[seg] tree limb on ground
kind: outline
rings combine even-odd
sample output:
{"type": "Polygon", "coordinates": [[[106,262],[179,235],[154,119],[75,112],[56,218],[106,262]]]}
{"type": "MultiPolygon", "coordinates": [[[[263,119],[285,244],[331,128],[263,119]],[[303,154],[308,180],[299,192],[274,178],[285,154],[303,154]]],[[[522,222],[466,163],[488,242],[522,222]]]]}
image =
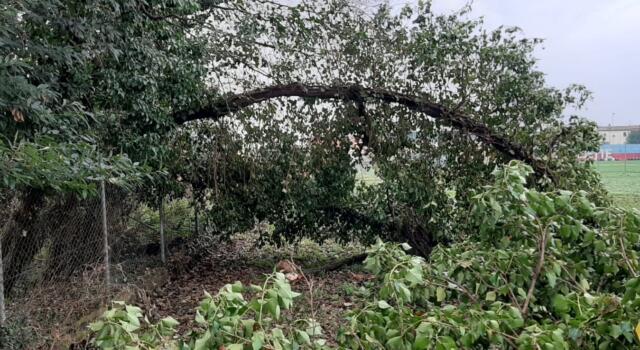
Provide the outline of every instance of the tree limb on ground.
{"type": "Polygon", "coordinates": [[[285,97],[295,97],[352,101],[356,102],[365,100],[376,101],[390,104],[395,103],[406,107],[411,110],[425,114],[450,126],[475,136],[482,142],[494,148],[511,159],[521,160],[531,165],[539,176],[550,176],[549,170],[543,162],[535,157],[525,148],[490,129],[487,125],[457,111],[447,109],[442,105],[425,100],[419,97],[376,88],[367,88],[356,85],[321,86],[294,83],[282,85],[275,85],[238,94],[233,94],[217,98],[199,109],[191,111],[181,111],[174,114],[174,121],[179,124],[195,120],[207,119],[216,120],[254,104],[260,103],[271,99],[285,97]]]}
{"type": "Polygon", "coordinates": [[[360,253],[362,254],[357,254],[316,268],[307,269],[303,269],[303,272],[313,274],[318,273],[322,273],[336,271],[346,267],[364,262],[368,255],[367,253],[360,253]]]}

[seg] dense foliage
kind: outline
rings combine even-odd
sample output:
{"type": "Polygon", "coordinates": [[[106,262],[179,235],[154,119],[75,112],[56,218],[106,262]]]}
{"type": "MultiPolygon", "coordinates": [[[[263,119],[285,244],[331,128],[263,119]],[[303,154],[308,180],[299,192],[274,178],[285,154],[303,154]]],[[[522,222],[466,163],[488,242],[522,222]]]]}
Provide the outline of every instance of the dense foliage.
{"type": "MultiPolygon", "coordinates": [[[[347,312],[347,322],[335,340],[340,348],[365,349],[445,349],[468,348],[571,349],[624,349],[640,345],[640,279],[638,275],[638,250],[640,243],[640,213],[613,207],[598,207],[582,192],[558,191],[542,192],[525,186],[532,169],[520,163],[514,162],[494,171],[495,182],[473,197],[473,225],[478,232],[451,245],[437,247],[428,259],[407,255],[408,245],[378,243],[371,248],[364,266],[378,278],[367,292],[365,306],[347,312]]],[[[313,320],[284,324],[278,322],[281,311],[289,308],[297,293],[292,292],[284,275],[279,273],[267,277],[263,287],[251,286],[256,297],[246,301],[241,292],[248,289],[239,284],[227,285],[214,297],[207,295],[197,312],[196,321],[205,330],[193,332],[172,346],[182,349],[204,349],[217,348],[250,349],[273,348],[278,349],[323,348],[328,346],[313,320]]],[[[140,311],[134,307],[112,309],[105,314],[106,321],[99,321],[91,326],[96,333],[95,343],[103,348],[140,344],[152,349],[172,342],[163,332],[154,332],[153,338],[138,338],[140,311]]],[[[156,328],[176,324],[170,319],[164,319],[156,328]]]]}
{"type": "Polygon", "coordinates": [[[355,311],[351,329],[344,334],[354,348],[361,346],[376,348],[383,344],[392,348],[467,348],[495,346],[526,349],[625,348],[637,346],[640,334],[634,334],[639,312],[637,263],[640,217],[638,213],[618,208],[598,207],[582,192],[559,191],[541,192],[524,186],[531,170],[521,164],[514,163],[495,171],[495,184],[474,197],[474,224],[479,229],[468,240],[435,249],[425,264],[422,260],[407,255],[397,246],[378,244],[368,258],[367,267],[376,273],[384,275],[378,297],[382,300],[363,311],[355,311]]]}
{"type": "Polygon", "coordinates": [[[377,235],[409,241],[424,256],[436,242],[447,241],[465,229],[464,212],[470,208],[468,192],[487,184],[494,165],[525,155],[538,172],[537,185],[589,191],[593,199],[604,200],[598,180],[588,164],[578,163],[576,155],[597,148],[600,139],[592,123],[575,118],[566,124],[560,115],[569,104],[579,108],[590,96],[580,85],[561,90],[547,86],[532,54],[540,40],[524,38],[517,28],[485,29],[481,20],[468,17],[468,7],[448,15],[432,13],[429,1],[394,11],[384,4],[372,11],[346,0],[306,1],[290,5],[268,1],[108,0],[90,4],[81,1],[13,0],[2,6],[1,76],[8,82],[0,91],[1,127],[0,161],[5,188],[69,191],[85,194],[95,189],[95,179],[104,178],[121,185],[144,184],[140,189],[155,206],[159,194],[193,195],[207,217],[208,233],[228,235],[267,220],[277,228],[263,237],[275,241],[333,237],[370,240],[377,235]],[[268,95],[273,86],[304,84],[325,89],[348,87],[342,97],[280,98],[294,95],[268,95]],[[374,167],[382,182],[372,188],[356,189],[354,164],[374,167]],[[442,115],[412,109],[410,105],[393,102],[404,95],[443,109],[442,115]],[[239,105],[232,95],[264,87],[266,97],[239,105]],[[384,101],[374,92],[387,90],[393,96],[384,101]]]}
{"type": "Polygon", "coordinates": [[[631,144],[640,144],[640,131],[631,131],[627,136],[626,143],[631,144]]]}
{"type": "MultiPolygon", "coordinates": [[[[563,90],[546,87],[543,74],[537,70],[532,52],[541,40],[523,38],[516,28],[485,29],[481,20],[468,18],[468,8],[445,16],[433,13],[428,2],[394,12],[384,5],[372,14],[347,1],[318,2],[310,1],[288,6],[270,2],[230,2],[216,6],[201,5],[209,20],[200,24],[207,42],[209,95],[187,108],[201,120],[185,123],[170,136],[171,151],[166,162],[176,196],[189,188],[207,217],[208,232],[225,235],[254,227],[256,222],[269,221],[277,230],[265,233],[264,239],[279,241],[309,237],[319,240],[329,237],[370,240],[377,235],[409,241],[424,256],[437,241],[446,241],[465,229],[464,213],[470,208],[468,192],[488,183],[492,168],[512,157],[493,136],[502,136],[520,146],[547,170],[535,180],[539,186],[586,190],[600,204],[605,198],[598,178],[588,164],[578,163],[577,155],[597,148],[600,140],[592,123],[574,117],[566,124],[560,116],[567,105],[581,106],[590,96],[584,88],[576,85],[563,90]],[[229,107],[230,116],[223,107],[236,103],[233,94],[263,87],[266,95],[272,86],[290,83],[325,87],[346,86],[388,90],[430,101],[485,125],[492,134],[479,137],[477,131],[452,124],[366,94],[345,101],[313,97],[302,100],[260,97],[260,104],[229,107]],[[382,182],[376,186],[359,189],[354,164],[373,166],[382,182]],[[216,42],[231,43],[230,49],[221,50],[216,42]]],[[[174,115],[179,122],[187,110],[174,115]]]]}
{"type": "Polygon", "coordinates": [[[161,137],[171,125],[168,116],[173,109],[191,103],[194,95],[203,90],[200,44],[187,36],[188,29],[157,16],[191,14],[199,7],[191,1],[102,1],[90,3],[79,1],[20,0],[3,3],[1,7],[0,75],[4,83],[0,91],[0,111],[3,115],[0,125],[0,151],[3,186],[20,189],[34,188],[81,193],[95,189],[95,178],[106,178],[121,185],[129,184],[144,175],[158,171],[164,152],[161,137]]]}

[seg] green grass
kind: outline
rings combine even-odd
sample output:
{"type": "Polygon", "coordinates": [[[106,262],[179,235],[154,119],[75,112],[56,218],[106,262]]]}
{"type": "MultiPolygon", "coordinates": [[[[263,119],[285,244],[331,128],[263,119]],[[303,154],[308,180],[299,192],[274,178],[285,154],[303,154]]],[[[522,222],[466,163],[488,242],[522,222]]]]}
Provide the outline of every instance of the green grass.
{"type": "Polygon", "coordinates": [[[615,205],[625,208],[635,208],[640,210],[640,195],[628,194],[630,195],[618,194],[612,194],[611,196],[613,200],[615,205]]]}
{"type": "Polygon", "coordinates": [[[596,162],[595,165],[602,176],[602,180],[606,188],[612,195],[614,202],[618,205],[629,208],[636,208],[640,209],[640,160],[635,161],[605,161],[596,162]]]}

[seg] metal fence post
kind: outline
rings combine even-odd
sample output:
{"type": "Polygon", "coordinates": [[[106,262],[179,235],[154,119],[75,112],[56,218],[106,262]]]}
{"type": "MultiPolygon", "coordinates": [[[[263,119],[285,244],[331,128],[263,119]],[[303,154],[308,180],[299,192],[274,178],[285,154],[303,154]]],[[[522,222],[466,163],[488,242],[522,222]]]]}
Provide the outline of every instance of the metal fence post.
{"type": "Polygon", "coordinates": [[[160,200],[159,210],[160,230],[160,244],[161,260],[164,264],[166,261],[165,245],[164,226],[164,211],[163,207],[164,205],[164,197],[162,196],[160,200]]]}
{"type": "Polygon", "coordinates": [[[624,161],[624,170],[625,176],[627,173],[627,162],[629,157],[629,153],[627,151],[627,144],[625,141],[624,148],[624,154],[625,152],[624,161]]]}
{"type": "Polygon", "coordinates": [[[102,213],[103,233],[103,246],[104,252],[105,274],[105,282],[107,286],[110,286],[111,282],[110,270],[109,253],[108,230],[107,225],[106,197],[105,185],[104,180],[101,180],[101,209],[102,213]]]}
{"type": "Polygon", "coordinates": [[[1,242],[2,240],[0,236],[0,327],[4,327],[6,322],[5,304],[4,291],[4,277],[3,275],[2,246],[1,242]]]}

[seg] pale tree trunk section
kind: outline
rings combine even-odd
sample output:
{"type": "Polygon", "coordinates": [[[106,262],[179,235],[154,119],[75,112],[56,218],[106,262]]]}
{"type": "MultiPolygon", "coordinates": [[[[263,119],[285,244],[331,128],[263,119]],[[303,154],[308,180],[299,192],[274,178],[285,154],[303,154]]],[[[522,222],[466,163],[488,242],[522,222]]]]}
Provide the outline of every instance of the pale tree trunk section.
{"type": "Polygon", "coordinates": [[[5,302],[4,295],[4,278],[3,274],[2,253],[2,241],[0,238],[0,327],[4,327],[6,322],[5,302]]]}
{"type": "Polygon", "coordinates": [[[161,197],[160,202],[159,209],[160,231],[160,247],[161,259],[162,263],[166,263],[165,239],[164,228],[164,197],[161,197]]]}
{"type": "Polygon", "coordinates": [[[110,267],[109,256],[109,246],[108,233],[107,216],[106,201],[106,197],[105,184],[103,179],[101,182],[101,206],[102,218],[103,240],[104,261],[105,269],[105,283],[108,288],[111,283],[110,267]]]}

